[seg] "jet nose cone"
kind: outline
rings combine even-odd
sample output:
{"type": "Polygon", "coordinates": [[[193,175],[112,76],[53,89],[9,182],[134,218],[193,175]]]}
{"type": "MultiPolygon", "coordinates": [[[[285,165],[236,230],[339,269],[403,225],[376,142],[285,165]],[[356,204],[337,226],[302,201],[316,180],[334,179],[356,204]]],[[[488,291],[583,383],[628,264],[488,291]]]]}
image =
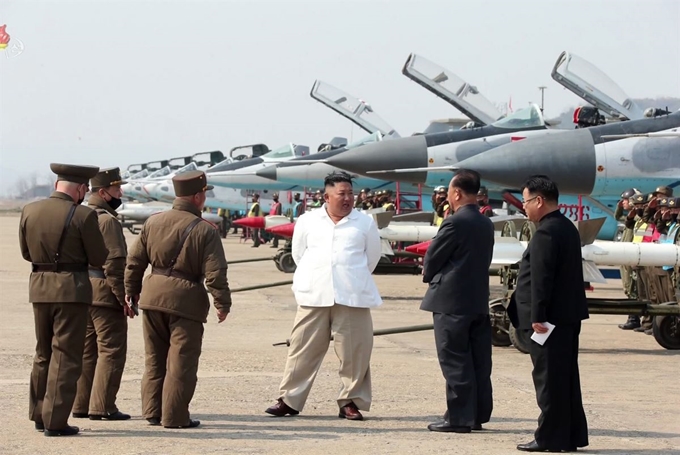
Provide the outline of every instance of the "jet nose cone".
{"type": "Polygon", "coordinates": [[[418,183],[424,183],[426,179],[426,172],[367,174],[367,172],[410,168],[427,167],[428,161],[427,144],[424,136],[414,136],[368,144],[338,154],[327,159],[327,164],[352,172],[384,180],[397,180],[418,183]]]}
{"type": "Polygon", "coordinates": [[[501,146],[459,162],[457,167],[471,169],[480,173],[482,179],[507,188],[521,188],[530,176],[539,174],[546,175],[557,184],[560,193],[569,194],[590,194],[594,186],[597,166],[594,142],[590,133],[586,130],[573,130],[529,138],[501,146]]]}
{"type": "Polygon", "coordinates": [[[264,178],[271,180],[277,180],[277,168],[274,164],[274,166],[268,166],[256,171],[256,176],[264,178]]]}

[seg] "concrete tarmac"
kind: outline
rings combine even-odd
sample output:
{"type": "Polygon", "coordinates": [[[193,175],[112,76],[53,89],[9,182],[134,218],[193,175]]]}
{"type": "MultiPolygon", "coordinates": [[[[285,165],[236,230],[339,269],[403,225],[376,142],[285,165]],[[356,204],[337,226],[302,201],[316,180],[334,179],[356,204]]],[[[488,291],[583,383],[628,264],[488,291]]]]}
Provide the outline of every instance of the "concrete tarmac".
{"type": "MultiPolygon", "coordinates": [[[[289,337],[296,308],[290,285],[235,294],[232,312],[224,323],[218,325],[213,307],[205,331],[196,392],[190,408],[193,417],[202,420],[200,428],[173,430],[150,426],[141,418],[140,383],[143,371],[144,350],[140,318],[129,321],[129,343],[126,367],[117,403],[121,411],[132,414],[132,420],[115,422],[71,418],[70,424],[79,426],[82,433],[73,437],[49,438],[36,431],[28,418],[28,387],[35,342],[32,308],[27,300],[30,265],[22,259],[18,245],[18,214],[0,216],[0,288],[2,315],[0,325],[0,454],[205,454],[209,453],[290,454],[335,454],[358,453],[385,454],[513,454],[517,444],[532,441],[538,413],[532,381],[530,358],[513,347],[493,348],[494,412],[484,431],[464,435],[428,432],[427,424],[440,419],[445,410],[445,384],[438,364],[432,331],[376,337],[372,360],[373,404],[363,423],[337,418],[338,362],[331,345],[304,410],[297,417],[273,418],[263,411],[276,400],[288,348],[271,346],[289,337]]],[[[594,315],[582,325],[580,367],[584,405],[589,425],[590,446],[578,452],[606,454],[680,454],[680,351],[666,351],[649,335],[621,331],[617,326],[626,316],[594,315]]],[[[419,276],[374,276],[385,302],[372,313],[375,329],[431,323],[431,315],[418,309],[426,287],[419,276]]],[[[292,279],[276,269],[272,261],[232,265],[227,274],[232,288],[292,279]]],[[[228,260],[271,256],[277,251],[266,244],[256,249],[230,234],[224,243],[228,260]]],[[[590,296],[623,297],[618,279],[598,286],[590,296]]],[[[137,238],[126,232],[129,245],[137,238]]]]}

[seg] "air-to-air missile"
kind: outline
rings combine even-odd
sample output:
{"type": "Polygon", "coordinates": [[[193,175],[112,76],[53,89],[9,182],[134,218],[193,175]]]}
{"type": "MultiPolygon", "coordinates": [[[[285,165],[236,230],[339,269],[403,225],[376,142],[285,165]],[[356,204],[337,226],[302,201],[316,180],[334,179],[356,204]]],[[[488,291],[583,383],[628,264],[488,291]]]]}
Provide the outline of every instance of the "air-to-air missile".
{"type": "Polygon", "coordinates": [[[267,215],[269,216],[257,217],[247,217],[236,220],[233,223],[239,226],[254,229],[267,229],[272,227],[291,223],[290,218],[285,216],[279,215],[267,215]]]}
{"type": "MultiPolygon", "coordinates": [[[[169,210],[172,208],[172,204],[161,203],[148,203],[143,204],[124,204],[117,212],[119,216],[125,219],[133,220],[139,222],[143,222],[151,216],[151,215],[169,210]]],[[[221,221],[221,217],[211,213],[203,212],[202,215],[203,218],[214,223],[217,223],[221,221]]]]}

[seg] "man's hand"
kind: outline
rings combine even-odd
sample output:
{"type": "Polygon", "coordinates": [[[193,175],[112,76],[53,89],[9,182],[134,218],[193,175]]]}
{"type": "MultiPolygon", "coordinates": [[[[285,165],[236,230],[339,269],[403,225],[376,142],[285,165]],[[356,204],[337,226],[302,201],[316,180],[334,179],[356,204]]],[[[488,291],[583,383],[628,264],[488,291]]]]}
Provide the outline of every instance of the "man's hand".
{"type": "Polygon", "coordinates": [[[216,310],[218,319],[218,323],[222,323],[227,317],[228,313],[222,312],[222,311],[218,309],[216,310]]]}
{"type": "Polygon", "coordinates": [[[123,306],[124,314],[131,319],[133,319],[135,316],[136,315],[134,311],[130,305],[126,304],[124,305],[123,306]]]}
{"type": "Polygon", "coordinates": [[[548,327],[545,326],[544,323],[532,323],[532,327],[534,331],[535,332],[540,334],[548,332],[548,327]]]}

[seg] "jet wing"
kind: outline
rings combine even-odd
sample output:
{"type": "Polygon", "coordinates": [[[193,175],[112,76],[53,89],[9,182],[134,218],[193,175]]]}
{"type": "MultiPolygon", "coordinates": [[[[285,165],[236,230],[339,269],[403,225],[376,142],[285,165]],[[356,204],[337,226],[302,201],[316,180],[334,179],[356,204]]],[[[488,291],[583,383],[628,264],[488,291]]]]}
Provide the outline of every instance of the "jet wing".
{"type": "Polygon", "coordinates": [[[403,74],[425,88],[451,104],[468,117],[481,125],[488,125],[502,117],[502,113],[490,101],[480,94],[476,87],[466,82],[456,75],[442,67],[416,54],[410,54],[402,70],[403,74]]]}
{"type": "Polygon", "coordinates": [[[324,82],[317,80],[314,84],[310,93],[310,96],[356,124],[369,133],[380,131],[384,136],[388,136],[396,138],[400,137],[396,131],[380,117],[375,113],[373,109],[369,104],[362,100],[352,96],[333,86],[324,82]]]}
{"type": "Polygon", "coordinates": [[[578,96],[594,106],[612,116],[631,120],[643,118],[643,112],[623,91],[617,84],[604,73],[589,62],[575,55],[565,51],[560,54],[552,70],[551,75],[554,80],[578,96]]]}

